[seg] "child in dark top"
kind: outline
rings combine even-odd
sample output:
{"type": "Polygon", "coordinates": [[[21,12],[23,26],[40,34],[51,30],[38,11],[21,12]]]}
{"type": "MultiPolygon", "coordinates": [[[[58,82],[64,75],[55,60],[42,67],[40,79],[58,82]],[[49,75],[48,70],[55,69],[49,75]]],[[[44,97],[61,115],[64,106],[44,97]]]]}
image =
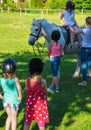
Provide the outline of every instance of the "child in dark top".
{"type": "Polygon", "coordinates": [[[29,130],[31,124],[34,119],[38,124],[39,128],[39,130],[45,130],[45,123],[49,123],[48,111],[47,104],[46,94],[47,90],[47,84],[45,80],[45,79],[42,78],[41,74],[43,70],[44,65],[43,61],[39,58],[34,58],[30,60],[29,65],[29,69],[30,77],[26,79],[27,94],[26,97],[26,112],[25,119],[24,130],[29,130]]]}

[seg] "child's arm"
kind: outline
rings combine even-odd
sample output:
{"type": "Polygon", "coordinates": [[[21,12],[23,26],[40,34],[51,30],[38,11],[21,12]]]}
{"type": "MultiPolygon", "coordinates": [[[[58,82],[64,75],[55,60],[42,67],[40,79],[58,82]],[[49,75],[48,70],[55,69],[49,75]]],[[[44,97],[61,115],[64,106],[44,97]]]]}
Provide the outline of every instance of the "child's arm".
{"type": "Polygon", "coordinates": [[[44,89],[47,94],[47,83],[45,79],[42,79],[42,86],[44,89]]]}
{"type": "Polygon", "coordinates": [[[63,26],[64,24],[64,19],[63,21],[64,16],[64,12],[62,12],[60,16],[60,22],[63,26]]]}
{"type": "Polygon", "coordinates": [[[51,51],[51,47],[52,45],[51,43],[48,47],[48,56],[50,56],[51,51]]]}
{"type": "Polygon", "coordinates": [[[61,56],[64,56],[64,51],[61,44],[60,43],[61,49],[61,56]]]}
{"type": "Polygon", "coordinates": [[[19,94],[17,98],[19,98],[17,99],[21,101],[22,99],[22,90],[19,79],[17,78],[15,78],[17,88],[18,92],[18,94],[19,94]]]}
{"type": "Polygon", "coordinates": [[[84,32],[81,30],[75,30],[71,27],[69,27],[70,31],[76,34],[80,34],[84,32]]]}
{"type": "Polygon", "coordinates": [[[0,99],[3,99],[3,97],[1,93],[0,95],[0,99]]]}

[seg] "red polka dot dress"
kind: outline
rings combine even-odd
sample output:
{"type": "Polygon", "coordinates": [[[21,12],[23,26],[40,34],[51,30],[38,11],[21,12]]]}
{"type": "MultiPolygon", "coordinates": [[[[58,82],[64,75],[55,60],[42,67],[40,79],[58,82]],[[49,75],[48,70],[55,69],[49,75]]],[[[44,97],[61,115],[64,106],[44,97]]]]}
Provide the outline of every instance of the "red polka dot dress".
{"type": "Polygon", "coordinates": [[[27,79],[26,84],[26,86],[28,90],[27,90],[26,105],[26,110],[25,123],[26,125],[30,125],[32,121],[33,120],[34,120],[38,123],[40,122],[49,123],[48,110],[47,105],[46,94],[42,86],[35,81],[33,81],[30,85],[30,79],[27,79]]]}

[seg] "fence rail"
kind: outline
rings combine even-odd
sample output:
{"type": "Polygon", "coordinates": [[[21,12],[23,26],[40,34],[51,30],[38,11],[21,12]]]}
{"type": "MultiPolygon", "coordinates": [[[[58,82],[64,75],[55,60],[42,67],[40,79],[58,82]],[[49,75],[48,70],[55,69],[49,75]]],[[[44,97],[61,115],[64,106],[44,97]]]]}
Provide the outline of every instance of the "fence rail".
{"type": "MultiPolygon", "coordinates": [[[[27,14],[36,13],[41,14],[41,17],[44,17],[44,15],[48,14],[46,15],[50,14],[54,14],[52,13],[59,15],[57,14],[62,12],[62,9],[41,9],[43,8],[39,9],[27,8],[18,8],[20,9],[16,9],[12,11],[20,12],[19,13],[21,16],[24,12],[25,16],[27,14]]],[[[91,10],[82,10],[84,9],[78,10],[76,8],[75,12],[76,16],[80,14],[81,15],[80,19],[81,19],[82,24],[84,24],[85,16],[90,15],[91,17],[91,10]]],[[[7,11],[9,13],[13,10],[9,8],[11,7],[8,7],[7,10],[3,10],[3,8],[0,8],[0,12],[3,14],[4,11],[7,11]]]]}

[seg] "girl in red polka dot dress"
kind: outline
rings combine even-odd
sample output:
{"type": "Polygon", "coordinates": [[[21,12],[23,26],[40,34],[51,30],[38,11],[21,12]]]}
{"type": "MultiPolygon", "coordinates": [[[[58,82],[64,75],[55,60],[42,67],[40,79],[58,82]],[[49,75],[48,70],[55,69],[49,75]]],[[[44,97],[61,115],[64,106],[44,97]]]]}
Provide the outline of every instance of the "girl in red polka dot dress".
{"type": "Polygon", "coordinates": [[[24,130],[29,130],[31,124],[34,119],[38,124],[39,128],[39,130],[45,130],[45,123],[49,123],[48,111],[47,102],[46,96],[47,88],[47,84],[45,80],[41,77],[41,74],[43,70],[44,64],[40,58],[32,58],[34,59],[30,60],[29,65],[29,72],[31,77],[29,77],[26,81],[27,92],[26,101],[26,110],[25,119],[24,130]]]}

